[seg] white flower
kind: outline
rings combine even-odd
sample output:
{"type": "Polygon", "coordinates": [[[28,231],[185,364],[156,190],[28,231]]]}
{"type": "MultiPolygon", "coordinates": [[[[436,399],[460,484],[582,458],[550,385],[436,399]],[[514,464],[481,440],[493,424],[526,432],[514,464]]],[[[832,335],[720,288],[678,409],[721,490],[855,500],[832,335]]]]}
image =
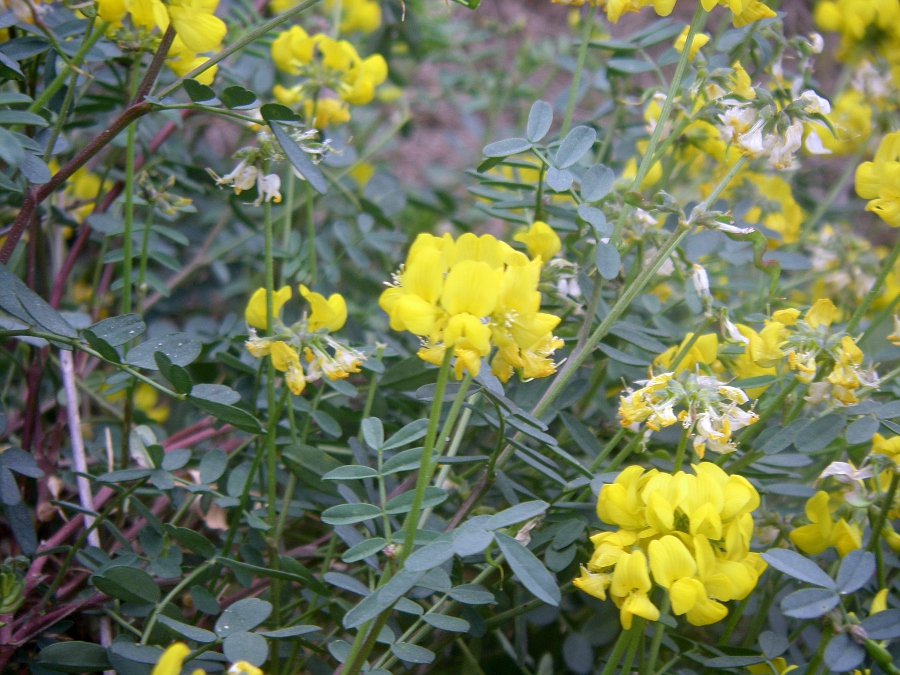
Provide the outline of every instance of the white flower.
{"type": "Polygon", "coordinates": [[[260,206],[263,201],[273,201],[277,203],[281,202],[282,197],[279,190],[281,183],[280,177],[276,174],[263,175],[260,171],[257,177],[257,183],[258,198],[252,203],[256,206],[260,206]]]}
{"type": "Polygon", "coordinates": [[[799,100],[807,102],[806,111],[811,114],[829,114],[831,111],[831,106],[828,100],[819,96],[813,90],[807,90],[801,95],[799,100]]]}
{"type": "Polygon", "coordinates": [[[259,172],[257,168],[252,165],[248,165],[247,160],[241,160],[232,172],[220,178],[216,178],[216,184],[231,186],[238,195],[243,191],[251,189],[256,183],[259,172]]]}
{"type": "Polygon", "coordinates": [[[851,463],[838,461],[830,463],[818,478],[823,479],[830,476],[835,477],[840,483],[850,484],[855,481],[863,480],[874,476],[874,470],[870,467],[865,467],[858,469],[851,463]]]}
{"type": "Polygon", "coordinates": [[[771,133],[767,138],[767,148],[769,155],[769,164],[777,169],[787,169],[793,167],[793,159],[794,153],[802,146],[803,132],[803,127],[802,123],[798,121],[794,121],[788,128],[783,137],[779,137],[771,133]]]}
{"type": "Polygon", "coordinates": [[[807,135],[804,145],[811,154],[822,155],[830,154],[833,152],[824,146],[816,130],[811,130],[807,135]]]}
{"type": "MultiPolygon", "coordinates": [[[[725,112],[719,115],[721,122],[719,129],[723,139],[729,143],[736,142],[739,137],[750,132],[756,123],[756,113],[754,109],[739,104],[726,108],[725,112]]],[[[724,102],[727,104],[736,102],[732,100],[724,102]]]]}
{"type": "Polygon", "coordinates": [[[749,339],[740,333],[736,325],[726,318],[724,322],[725,328],[728,333],[730,338],[738,342],[749,345],[749,339]]]}
{"type": "Polygon", "coordinates": [[[708,276],[703,266],[698,264],[693,264],[693,270],[692,281],[698,296],[704,301],[712,299],[710,289],[708,276]]]}
{"type": "Polygon", "coordinates": [[[814,32],[809,34],[808,38],[809,40],[810,49],[813,54],[818,54],[822,52],[824,48],[824,41],[823,36],[816,32],[814,32]]]}

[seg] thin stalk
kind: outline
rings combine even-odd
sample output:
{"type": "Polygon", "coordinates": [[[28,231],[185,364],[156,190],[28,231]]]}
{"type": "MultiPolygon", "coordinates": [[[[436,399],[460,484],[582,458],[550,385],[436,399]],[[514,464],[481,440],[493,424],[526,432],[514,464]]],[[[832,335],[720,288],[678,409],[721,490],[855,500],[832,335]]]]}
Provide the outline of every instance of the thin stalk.
{"type": "MultiPolygon", "coordinates": [[[[285,186],[285,197],[281,249],[286,251],[290,243],[290,237],[292,230],[295,191],[296,183],[296,179],[292,168],[289,168],[284,182],[285,186]]],[[[280,285],[285,285],[284,265],[282,264],[280,270],[280,285]]]]}
{"type": "Polygon", "coordinates": [[[310,286],[316,284],[317,272],[317,258],[315,240],[316,233],[315,228],[313,201],[314,196],[312,187],[307,182],[306,189],[306,209],[307,237],[309,274],[310,286]]]}
{"type": "Polygon", "coordinates": [[[605,469],[606,472],[611,472],[620,466],[623,461],[632,453],[635,447],[639,444],[641,437],[640,435],[636,435],[620,452],[610,463],[605,469]]]}
{"type": "Polygon", "coordinates": [[[760,432],[763,428],[762,423],[764,422],[775,413],[782,410],[783,403],[799,384],[799,380],[793,378],[771,402],[766,408],[759,413],[759,418],[756,423],[747,427],[738,435],[737,440],[738,444],[745,442],[754,436],[757,428],[760,432]]]}
{"type": "Polygon", "coordinates": [[[586,60],[587,52],[594,23],[594,19],[597,9],[597,4],[592,4],[582,30],[580,43],[571,87],[570,89],[565,112],[560,131],[560,136],[565,136],[569,131],[577,99],[580,83],[586,60]]]}
{"type": "Polygon", "coordinates": [[[632,635],[628,650],[623,661],[622,670],[622,675],[629,675],[634,661],[635,655],[643,637],[644,631],[643,631],[645,619],[633,617],[634,622],[629,631],[632,635]]]}
{"type": "Polygon", "coordinates": [[[398,557],[398,567],[401,567],[412,550],[416,532],[418,519],[424,497],[424,493],[431,476],[431,456],[437,440],[438,427],[441,414],[445,390],[449,375],[453,353],[453,348],[447,348],[439,370],[421,460],[411,509],[407,514],[404,524],[405,534],[403,548],[398,557]]]}
{"type": "Polygon", "coordinates": [[[138,310],[138,315],[143,315],[143,308],[146,295],[145,280],[148,262],[149,235],[153,220],[153,205],[148,203],[148,211],[142,235],[139,263],[139,268],[137,284],[138,310]]]}
{"type": "Polygon", "coordinates": [[[884,500],[881,507],[878,517],[873,526],[870,540],[867,546],[868,550],[873,551],[879,546],[882,540],[881,533],[883,529],[889,513],[893,506],[893,502],[900,482],[900,473],[894,472],[884,500]]]}
{"type": "Polygon", "coordinates": [[[144,626],[140,642],[144,646],[147,642],[157,621],[160,612],[199,576],[215,563],[212,561],[207,561],[197,567],[171,590],[162,601],[154,607],[144,626]]]}
{"type": "Polygon", "coordinates": [[[824,199],[819,204],[811,216],[801,225],[801,232],[807,232],[815,227],[821,220],[837,198],[844,191],[847,182],[854,174],[859,163],[863,156],[867,151],[867,144],[864,140],[857,150],[846,162],[845,168],[824,199]]]}
{"type": "MultiPolygon", "coordinates": [[[[275,415],[275,403],[276,399],[275,384],[275,369],[271,356],[267,361],[267,414],[268,418],[267,451],[267,521],[270,526],[274,526],[276,521],[276,476],[277,466],[276,429],[279,417],[275,415]]],[[[273,335],[274,307],[274,268],[273,245],[273,227],[270,200],[264,200],[263,207],[265,286],[266,296],[266,329],[269,336],[273,335]]]]}
{"type": "Polygon", "coordinates": [[[613,649],[600,675],[612,675],[617,667],[622,656],[632,639],[632,630],[623,630],[620,633],[613,647],[613,649]]]}
{"type": "Polygon", "coordinates": [[[860,321],[865,315],[875,298],[882,292],[886,278],[893,271],[895,263],[900,255],[900,238],[898,238],[894,246],[888,256],[884,260],[880,273],[858,307],[851,317],[846,327],[846,332],[851,333],[855,330],[860,321]]]}
{"type": "MultiPolygon", "coordinates": [[[[124,213],[123,256],[123,281],[121,305],[122,314],[130,314],[132,307],[132,286],[133,244],[132,231],[134,211],[133,199],[134,195],[135,157],[136,121],[128,125],[126,132],[125,180],[124,191],[125,196],[124,213]]],[[[136,90],[136,73],[133,66],[130,79],[129,97],[133,97],[136,90]]]]}
{"type": "MultiPolygon", "coordinates": [[[[660,649],[666,626],[661,621],[657,621],[654,628],[654,633],[651,642],[649,653],[641,671],[641,675],[653,675],[660,649]]],[[[666,614],[670,611],[671,601],[668,592],[664,592],[663,597],[659,608],[660,614],[666,614]]]]}
{"type": "Polygon", "coordinates": [[[622,426],[592,462],[588,470],[592,473],[598,469],[600,465],[612,451],[628,431],[622,426]]]}
{"type": "Polygon", "coordinates": [[[674,372],[678,372],[678,366],[694,345],[701,336],[704,331],[708,329],[713,322],[715,318],[707,316],[703,323],[692,335],[686,344],[681,348],[672,362],[670,370],[674,372]]]}

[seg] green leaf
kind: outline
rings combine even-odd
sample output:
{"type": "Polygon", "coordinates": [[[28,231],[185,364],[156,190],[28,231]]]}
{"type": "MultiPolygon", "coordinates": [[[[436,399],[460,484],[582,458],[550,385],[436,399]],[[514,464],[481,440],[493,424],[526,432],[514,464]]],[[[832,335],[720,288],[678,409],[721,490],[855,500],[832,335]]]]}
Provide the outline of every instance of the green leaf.
{"type": "Polygon", "coordinates": [[[846,429],[844,436],[848,443],[852,445],[867,443],[871,442],[874,435],[879,429],[880,425],[879,421],[872,417],[866,416],[858,419],[851,423],[846,429]]]}
{"type": "Polygon", "coordinates": [[[463,619],[435,613],[428,613],[423,616],[423,621],[428,624],[440,630],[451,632],[466,633],[470,630],[470,626],[469,622],[463,619]]]}
{"type": "Polygon", "coordinates": [[[259,421],[251,414],[240,408],[220,402],[221,396],[221,391],[217,389],[212,394],[213,398],[207,398],[201,394],[208,390],[200,389],[202,385],[197,385],[186,398],[197,407],[206,412],[238,429],[254,434],[262,434],[262,428],[259,421]]]}
{"type": "Polygon", "coordinates": [[[233,85],[224,89],[218,97],[226,107],[230,109],[251,109],[258,106],[257,96],[251,91],[237,85],[233,85]]]}
{"type": "Polygon", "coordinates": [[[593,128],[582,125],[573,128],[565,137],[559,147],[556,154],[556,162],[557,168],[563,169],[575,164],[589,151],[596,139],[596,132],[593,128]]]}
{"type": "Polygon", "coordinates": [[[54,643],[42,649],[39,654],[36,665],[54,671],[74,674],[106,670],[111,667],[107,656],[107,649],[97,644],[78,641],[67,641],[54,643]]]}
{"type": "Polygon", "coordinates": [[[856,549],[848,553],[841,562],[836,581],[837,591],[842,594],[851,593],[860,589],[869,581],[876,571],[876,562],[874,554],[863,549],[856,549]]]}
{"type": "Polygon", "coordinates": [[[424,572],[438,567],[454,556],[454,548],[452,542],[447,540],[439,539],[428,544],[409,555],[405,562],[405,568],[413,572],[424,572]]]}
{"type": "Polygon", "coordinates": [[[277,104],[265,104],[261,109],[263,116],[268,122],[276,139],[290,162],[294,167],[309,183],[319,194],[325,194],[327,190],[327,184],[324,177],[318,167],[314,164],[305,151],[303,151],[278,122],[274,121],[275,118],[267,118],[265,114],[266,107],[277,104]]]}
{"type": "Polygon", "coordinates": [[[312,625],[298,625],[272,631],[260,631],[258,634],[270,639],[284,639],[291,638],[322,631],[320,627],[312,625]]]}
{"type": "Polygon", "coordinates": [[[526,138],[512,138],[490,143],[483,148],[483,154],[487,157],[505,157],[521,153],[531,149],[532,145],[526,138]]]}
{"type": "Polygon", "coordinates": [[[161,464],[161,468],[166,471],[175,471],[184,467],[190,461],[192,454],[190,450],[181,448],[182,449],[174,449],[166,453],[163,458],[161,464]]]}
{"type": "Polygon", "coordinates": [[[149,370],[158,370],[154,355],[158,351],[163,352],[174,365],[185,366],[193,362],[199,355],[201,351],[201,344],[185,333],[171,333],[155,339],[149,340],[138,345],[126,355],[125,362],[130,365],[149,370]]]}
{"type": "Polygon", "coordinates": [[[201,643],[209,643],[215,641],[216,635],[212,632],[205,629],[190,625],[176,620],[162,614],[160,614],[157,619],[159,623],[169,628],[178,634],[188,639],[201,643]]]}
{"type": "Polygon", "coordinates": [[[192,388],[192,381],[190,376],[186,370],[180,366],[173,364],[167,355],[160,351],[154,352],[154,360],[159,371],[163,376],[179,393],[186,394],[190,392],[192,388]]]}
{"type": "Polygon", "coordinates": [[[428,424],[428,419],[420,419],[404,426],[381,446],[381,450],[391,450],[411,443],[425,436],[427,432],[428,424]]]}
{"type": "Polygon", "coordinates": [[[581,193],[582,197],[585,202],[595,202],[600,200],[607,196],[612,189],[615,180],[615,176],[612,170],[601,164],[597,164],[590,167],[583,175],[581,181],[581,193]]]}
{"type": "Polygon", "coordinates": [[[301,122],[302,118],[289,107],[275,103],[268,103],[261,106],[260,111],[261,116],[266,122],[277,121],[301,122]]]}
{"type": "Polygon", "coordinates": [[[398,642],[390,646],[391,652],[400,660],[406,663],[421,664],[429,664],[433,662],[435,658],[435,654],[427,649],[410,643],[398,642]]]}
{"type": "Polygon", "coordinates": [[[13,134],[4,128],[0,127],[0,158],[12,168],[18,167],[20,163],[24,160],[24,151],[19,143],[13,134]]]}
{"type": "Polygon", "coordinates": [[[787,616],[800,619],[810,619],[822,616],[837,606],[840,600],[839,595],[832,590],[821,588],[799,590],[785,597],[781,603],[782,612],[787,616]]]}
{"type": "Polygon", "coordinates": [[[7,125],[26,125],[42,127],[48,126],[47,120],[43,117],[37,114],[25,111],[13,110],[0,110],[0,124],[7,125]]]}
{"type": "Polygon", "coordinates": [[[466,584],[452,588],[449,592],[450,597],[458,602],[469,605],[480,605],[493,604],[497,601],[492,593],[479,584],[466,584]]]}
{"type": "MultiPolygon", "coordinates": [[[[389,500],[385,506],[385,512],[391,515],[406,513],[411,510],[415,492],[415,490],[409,490],[389,500]]],[[[422,508],[429,508],[443,503],[449,496],[447,492],[440,488],[429,486],[425,488],[422,508]]]]}
{"type": "Polygon", "coordinates": [[[205,537],[196,531],[187,528],[177,527],[170,527],[170,531],[177,541],[183,545],[188,549],[206,559],[212,559],[217,555],[217,547],[205,537]]]}
{"type": "Polygon", "coordinates": [[[318,409],[311,412],[312,418],[324,433],[334,438],[340,438],[343,434],[342,430],[338,422],[329,414],[323,410],[318,409]]]}
{"type": "Polygon", "coordinates": [[[526,137],[529,142],[536,143],[546,136],[552,124],[553,116],[552,106],[544,101],[535,101],[530,110],[526,128],[526,137]]]}
{"type": "Polygon", "coordinates": [[[598,241],[596,247],[596,262],[597,270],[604,279],[609,280],[616,279],[619,275],[621,264],[621,259],[617,248],[611,244],[598,241]]]}
{"type": "Polygon", "coordinates": [[[807,454],[816,452],[825,448],[841,434],[847,422],[844,416],[837,414],[829,414],[808,424],[802,428],[794,442],[798,450],[807,454]]]}
{"type": "Polygon", "coordinates": [[[337,481],[350,480],[358,480],[376,477],[378,474],[376,470],[370,467],[358,465],[347,465],[329,472],[321,478],[324,480],[333,480],[337,481]]]}
{"type": "Polygon", "coordinates": [[[327,524],[336,525],[345,525],[357,523],[372,519],[381,515],[381,509],[375,505],[364,503],[357,504],[343,504],[331,507],[322,512],[321,516],[321,520],[327,524]]]}
{"type": "Polygon", "coordinates": [[[101,475],[95,479],[100,482],[109,483],[116,483],[142,479],[148,477],[155,472],[153,469],[126,469],[109,472],[101,475]]]}
{"type": "Polygon", "coordinates": [[[887,609],[887,610],[871,615],[866,619],[861,624],[868,634],[869,639],[876,640],[887,640],[900,638],[900,609],[887,609]]]}
{"type": "Polygon", "coordinates": [[[258,634],[242,631],[228,634],[223,643],[223,653],[230,662],[246,661],[253,665],[258,667],[263,665],[268,657],[268,646],[265,638],[258,634]]]}
{"type": "Polygon", "coordinates": [[[603,212],[596,208],[581,204],[578,208],[578,216],[592,227],[596,233],[602,237],[606,237],[612,234],[612,229],[608,224],[605,216],[603,212]]]}
{"type": "Polygon", "coordinates": [[[727,669],[738,668],[763,663],[765,659],[759,656],[723,656],[706,660],[703,662],[706,667],[716,669],[727,669]]]}
{"type": "Polygon", "coordinates": [[[545,174],[545,180],[548,186],[553,190],[557,192],[565,192],[571,187],[574,181],[574,174],[567,170],[550,167],[545,174]]]}
{"type": "Polygon", "coordinates": [[[612,71],[619,74],[636,74],[653,71],[654,67],[653,63],[646,60],[631,58],[619,57],[617,58],[611,58],[608,62],[607,66],[608,70],[612,71]]]}
{"type": "Polygon", "coordinates": [[[128,314],[103,320],[82,331],[86,338],[90,334],[99,340],[112,347],[120,346],[136,338],[145,332],[147,324],[136,314],[128,314]]]}
{"type": "Polygon", "coordinates": [[[866,650],[863,646],[855,642],[848,633],[839,633],[832,638],[826,647],[823,656],[823,660],[829,671],[839,673],[846,672],[856,669],[865,660],[866,650]]]}
{"type": "Polygon", "coordinates": [[[759,644],[765,658],[769,659],[773,659],[781,655],[790,647],[790,643],[786,637],[777,634],[771,631],[766,631],[759,635],[759,644]]]}
{"type": "Polygon", "coordinates": [[[616,348],[604,343],[600,343],[597,348],[613,360],[628,365],[642,367],[648,367],[650,364],[647,360],[624,352],[616,348]]]}
{"type": "Polygon", "coordinates": [[[37,328],[45,332],[69,338],[77,338],[77,332],[62,316],[37,294],[28,287],[4,265],[0,263],[0,308],[29,325],[37,328]]]}
{"type": "Polygon", "coordinates": [[[770,565],[781,572],[799,580],[832,590],[836,588],[834,581],[811,560],[793,551],[787,549],[775,548],[761,554],[762,558],[770,565]]]}
{"type": "Polygon", "coordinates": [[[383,550],[388,542],[383,538],[377,537],[359,543],[349,549],[341,556],[341,560],[346,563],[350,563],[359,561],[376,554],[383,550]]]}
{"type": "Polygon", "coordinates": [[[220,478],[224,473],[227,466],[228,458],[227,454],[222,450],[215,448],[206,453],[202,458],[199,465],[199,474],[200,482],[204,484],[210,484],[220,478]]]}
{"type": "Polygon", "coordinates": [[[518,504],[502,511],[490,517],[484,525],[484,530],[496,530],[529,520],[545,512],[550,506],[547,502],[540,500],[535,500],[518,504]]]}
{"type": "Polygon", "coordinates": [[[226,608],[216,622],[214,628],[215,634],[219,637],[226,637],[232,634],[249,631],[264,622],[272,612],[272,605],[268,602],[255,598],[247,598],[238,601],[226,608]]]}
{"type": "Polygon", "coordinates": [[[181,84],[190,98],[195,103],[203,103],[207,102],[214,103],[217,99],[215,91],[210,87],[199,82],[193,79],[187,79],[181,84]]]}
{"type": "Polygon", "coordinates": [[[107,569],[102,575],[93,577],[93,585],[102,592],[110,596],[126,602],[141,604],[157,604],[162,596],[160,590],[149,574],[136,568],[125,566],[115,566],[107,569]]]}
{"type": "Polygon", "coordinates": [[[752,389],[760,387],[767,387],[776,382],[777,378],[771,375],[762,375],[743,379],[732,382],[731,386],[737,387],[743,389],[752,389]]]}
{"type": "Polygon", "coordinates": [[[372,417],[362,420],[361,425],[362,434],[365,441],[371,449],[376,450],[382,448],[384,441],[384,431],[382,423],[380,419],[375,417],[372,417]]]}
{"type": "Polygon", "coordinates": [[[494,536],[511,569],[525,587],[537,598],[554,606],[558,606],[561,599],[561,595],[555,579],[539,560],[531,552],[515,539],[503,533],[495,532],[494,536]]]}
{"type": "Polygon", "coordinates": [[[381,474],[385,476],[402,471],[413,470],[420,467],[423,448],[414,448],[400,452],[385,461],[382,466],[381,474]]]}

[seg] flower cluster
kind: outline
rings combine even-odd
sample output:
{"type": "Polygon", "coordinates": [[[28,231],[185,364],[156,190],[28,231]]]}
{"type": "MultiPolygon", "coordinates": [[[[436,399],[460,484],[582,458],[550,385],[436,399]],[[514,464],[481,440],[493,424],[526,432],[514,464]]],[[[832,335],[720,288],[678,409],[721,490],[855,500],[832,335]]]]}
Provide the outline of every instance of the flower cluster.
{"type": "Polygon", "coordinates": [[[421,336],[423,344],[417,355],[425,360],[440,366],[449,347],[454,349],[456,378],[461,378],[463,369],[476,376],[479,372],[482,358],[488,357],[494,345],[497,350],[491,362],[492,372],[505,383],[517,368],[523,378],[547,377],[556,371],[551,356],[564,343],[552,333],[561,320],[558,316],[540,311],[541,294],[537,289],[545,255],[552,256],[560,249],[559,239],[545,223],[537,222],[518,239],[526,243],[532,259],[491,235],[464,234],[455,241],[448,233],[441,238],[421,233],[411,246],[405,265],[395,274],[393,283],[380,295],[379,304],[389,315],[391,328],[421,336]]]}
{"type": "Polygon", "coordinates": [[[654,622],[661,614],[649,597],[654,582],[667,591],[674,614],[684,615],[691,625],[704,626],[721,620],[728,614],[724,602],[743,599],[754,589],[767,564],[748,547],[755,527],[751,513],[761,504],[757,490],[745,479],[736,475],[730,476],[714,464],[703,462],[693,466],[695,475],[679,471],[673,474],[632,466],[622,471],[614,482],[601,488],[597,504],[597,514],[601,521],[619,527],[615,532],[602,532],[591,537],[595,552],[573,583],[582,590],[603,600],[608,590],[619,609],[623,628],[630,628],[634,614],[654,622]]]}
{"type": "Polygon", "coordinates": [[[307,382],[320,379],[323,375],[331,380],[346,378],[351,373],[359,372],[359,367],[364,358],[362,354],[333,338],[330,334],[342,328],[347,319],[347,306],[341,294],[332,294],[328,299],[300,284],[299,291],[311,306],[311,312],[289,327],[280,320],[282,307],[292,296],[291,286],[285,286],[273,293],[272,304],[273,317],[271,334],[267,337],[259,337],[255,329],[267,329],[266,289],[260,288],[251,297],[245,311],[245,319],[249,327],[250,336],[246,343],[247,350],[257,359],[269,355],[276,370],[285,374],[285,381],[294,396],[301,394],[307,382]]]}
{"type": "MultiPolygon", "coordinates": [[[[182,76],[206,62],[209,58],[199,55],[218,51],[227,31],[225,23],[214,14],[219,0],[169,0],[166,4],[160,0],[97,0],[97,10],[100,18],[119,28],[127,14],[136,28],[150,32],[157,28],[164,33],[171,24],[176,34],[168,53],[167,63],[178,76],[182,76]]],[[[213,81],[216,70],[214,65],[196,77],[198,81],[208,85],[213,81]]]]}
{"type": "Polygon", "coordinates": [[[852,62],[858,60],[862,54],[873,53],[886,59],[891,66],[895,81],[900,81],[900,3],[896,0],[875,0],[861,3],[857,0],[825,0],[815,5],[814,18],[819,28],[840,33],[841,40],[837,55],[842,60],[852,62]]]}
{"type": "Polygon", "coordinates": [[[699,375],[687,370],[681,370],[677,375],[671,372],[664,373],[642,383],[643,387],[635,391],[630,391],[620,399],[619,413],[621,426],[637,429],[639,424],[645,423],[649,430],[656,431],[680,421],[685,431],[693,436],[693,449],[702,460],[707,448],[718,453],[729,453],[736,449],[732,436],[733,432],[756,422],[758,418],[756,414],[739,407],[750,399],[742,389],[728,385],[711,376],[699,375]]]}
{"type": "Polygon", "coordinates": [[[386,80],[388,72],[386,61],[379,53],[362,59],[352,44],[345,40],[337,40],[323,33],[309,35],[299,26],[295,25],[277,36],[271,47],[272,58],[277,68],[283,72],[302,78],[300,83],[290,87],[276,85],[272,92],[280,103],[290,106],[301,105],[309,123],[319,129],[332,125],[346,123],[350,118],[349,105],[365,105],[374,99],[375,88],[386,80]]]}
{"type": "MultiPolygon", "coordinates": [[[[737,28],[761,19],[774,17],[775,13],[759,0],[698,0],[706,11],[710,11],[718,5],[729,8],[733,13],[733,23],[737,28]]],[[[677,0],[600,0],[600,4],[605,6],[608,20],[615,24],[623,14],[629,12],[638,12],[642,7],[652,6],[659,16],[669,16],[674,8],[677,0]]]]}
{"type": "Polygon", "coordinates": [[[886,135],[881,141],[873,161],[861,163],[857,169],[855,178],[856,192],[861,198],[869,200],[865,210],[873,212],[893,227],[900,227],[900,131],[886,135]]]}

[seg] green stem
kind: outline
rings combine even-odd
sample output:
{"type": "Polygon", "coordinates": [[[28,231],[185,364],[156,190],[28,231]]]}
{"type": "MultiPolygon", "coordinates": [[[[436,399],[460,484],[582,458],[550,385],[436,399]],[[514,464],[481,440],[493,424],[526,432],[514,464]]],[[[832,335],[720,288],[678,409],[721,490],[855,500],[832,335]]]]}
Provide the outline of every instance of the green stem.
{"type": "Polygon", "coordinates": [[[214,561],[207,561],[197,567],[172,589],[161,602],[154,607],[144,626],[140,642],[141,645],[145,645],[148,640],[157,621],[158,617],[162,610],[199,576],[204,573],[207,569],[215,564],[214,561]]]}
{"type": "Polygon", "coordinates": [[[569,131],[574,110],[577,100],[578,92],[582,75],[586,61],[587,51],[589,45],[594,23],[594,19],[597,9],[597,4],[592,4],[586,20],[583,27],[572,84],[570,89],[565,112],[559,136],[564,137],[569,131]]]}
{"type": "MultiPolygon", "coordinates": [[[[37,112],[46,106],[49,101],[63,85],[72,70],[72,66],[79,67],[85,56],[94,44],[104,35],[109,24],[102,21],[99,26],[95,27],[81,46],[72,59],[71,64],[64,64],[55,77],[27,109],[30,112],[37,112]]],[[[93,18],[89,23],[86,33],[92,29],[93,18]]]]}
{"type": "Polygon", "coordinates": [[[307,182],[306,199],[306,207],[307,237],[309,274],[310,286],[316,284],[317,272],[317,258],[315,240],[316,235],[315,228],[313,201],[314,196],[312,187],[307,182]]]}
{"type": "Polygon", "coordinates": [[[148,203],[147,207],[148,211],[142,235],[142,240],[140,253],[138,279],[137,283],[138,303],[138,314],[142,315],[144,302],[146,295],[146,289],[144,286],[148,262],[149,233],[151,229],[153,220],[153,205],[148,203]]]}
{"type": "Polygon", "coordinates": [[[684,46],[677,65],[659,117],[654,127],[647,149],[644,154],[632,185],[632,190],[639,189],[652,165],[656,149],[672,108],[674,101],[690,59],[690,48],[697,33],[701,31],[706,20],[707,13],[699,2],[696,8],[689,27],[684,46]]]}
{"type": "Polygon", "coordinates": [[[618,666],[624,652],[631,642],[633,637],[632,630],[623,630],[620,633],[613,647],[613,649],[600,675],[612,675],[618,666]]]}
{"type": "Polygon", "coordinates": [[[884,283],[888,275],[893,271],[895,263],[900,255],[900,238],[898,238],[890,253],[884,261],[880,272],[877,278],[850,319],[845,329],[847,333],[852,333],[855,329],[877,296],[883,292],[884,283]]]}
{"type": "Polygon", "coordinates": [[[854,155],[847,159],[845,167],[842,173],[822,202],[820,202],[813,214],[802,224],[801,231],[805,233],[810,231],[816,227],[838,196],[842,193],[846,186],[847,181],[853,176],[862,157],[867,151],[867,139],[861,143],[854,155]]]}
{"type": "MultiPolygon", "coordinates": [[[[296,179],[293,170],[289,168],[284,182],[285,186],[285,197],[281,249],[286,252],[290,244],[290,237],[292,229],[296,179]]],[[[280,284],[285,285],[284,265],[282,263],[280,271],[280,284]]]]}
{"type": "MultiPolygon", "coordinates": [[[[649,653],[641,671],[641,675],[653,675],[665,630],[666,626],[661,621],[657,621],[655,625],[649,653]]],[[[659,607],[660,615],[668,614],[671,604],[670,596],[665,590],[659,607]]]]}
{"type": "Polygon", "coordinates": [[[756,423],[745,428],[741,432],[737,438],[738,444],[746,442],[756,434],[757,430],[762,431],[764,422],[775,413],[783,410],[783,404],[787,398],[799,384],[799,380],[793,377],[790,382],[782,388],[781,392],[768,404],[764,410],[759,413],[759,418],[756,423]]]}
{"type": "MultiPolygon", "coordinates": [[[[128,124],[126,132],[125,180],[124,189],[125,200],[124,209],[123,258],[123,281],[121,306],[123,315],[131,313],[132,305],[132,280],[133,250],[132,231],[134,211],[133,199],[134,195],[135,155],[135,147],[137,121],[128,124]]],[[[133,65],[130,78],[129,99],[133,97],[136,89],[136,73],[133,65]]]]}
{"type": "Polygon", "coordinates": [[[643,637],[645,619],[633,616],[633,624],[628,632],[632,634],[628,650],[623,661],[622,669],[621,671],[622,675],[629,675],[634,661],[635,655],[643,637]]]}
{"type": "Polygon", "coordinates": [[[702,325],[693,333],[688,341],[679,351],[673,360],[670,369],[673,372],[677,372],[681,362],[702,335],[704,331],[708,329],[714,320],[714,317],[706,317],[706,318],[702,325]]]}
{"type": "MultiPolygon", "coordinates": [[[[267,410],[268,420],[267,449],[267,521],[270,526],[274,526],[276,521],[276,482],[277,460],[276,433],[278,418],[275,414],[276,393],[275,388],[275,369],[271,356],[267,361],[267,410]]],[[[266,323],[267,335],[271,336],[273,332],[274,312],[274,268],[273,245],[273,227],[270,200],[263,201],[264,253],[266,304],[266,323]]]]}
{"type": "Polygon", "coordinates": [[[640,443],[641,435],[635,435],[631,440],[610,463],[605,469],[605,472],[611,472],[618,468],[622,463],[633,451],[636,446],[640,443]]]}
{"type": "Polygon", "coordinates": [[[398,558],[398,567],[402,567],[406,559],[412,551],[420,512],[425,490],[431,478],[432,455],[437,439],[437,433],[443,404],[444,394],[450,371],[454,348],[447,347],[438,373],[425,441],[423,447],[423,451],[417,478],[411,510],[407,513],[404,525],[405,532],[403,548],[400,552],[398,558]]]}
{"type": "Polygon", "coordinates": [[[879,546],[882,540],[881,533],[886,523],[889,511],[892,509],[894,500],[900,481],[900,473],[895,472],[893,475],[878,517],[872,529],[871,538],[867,546],[868,550],[873,551],[879,546]]]}
{"type": "Polygon", "coordinates": [[[618,444],[627,432],[627,428],[621,427],[592,462],[588,470],[592,473],[598,469],[600,465],[618,444]]]}

